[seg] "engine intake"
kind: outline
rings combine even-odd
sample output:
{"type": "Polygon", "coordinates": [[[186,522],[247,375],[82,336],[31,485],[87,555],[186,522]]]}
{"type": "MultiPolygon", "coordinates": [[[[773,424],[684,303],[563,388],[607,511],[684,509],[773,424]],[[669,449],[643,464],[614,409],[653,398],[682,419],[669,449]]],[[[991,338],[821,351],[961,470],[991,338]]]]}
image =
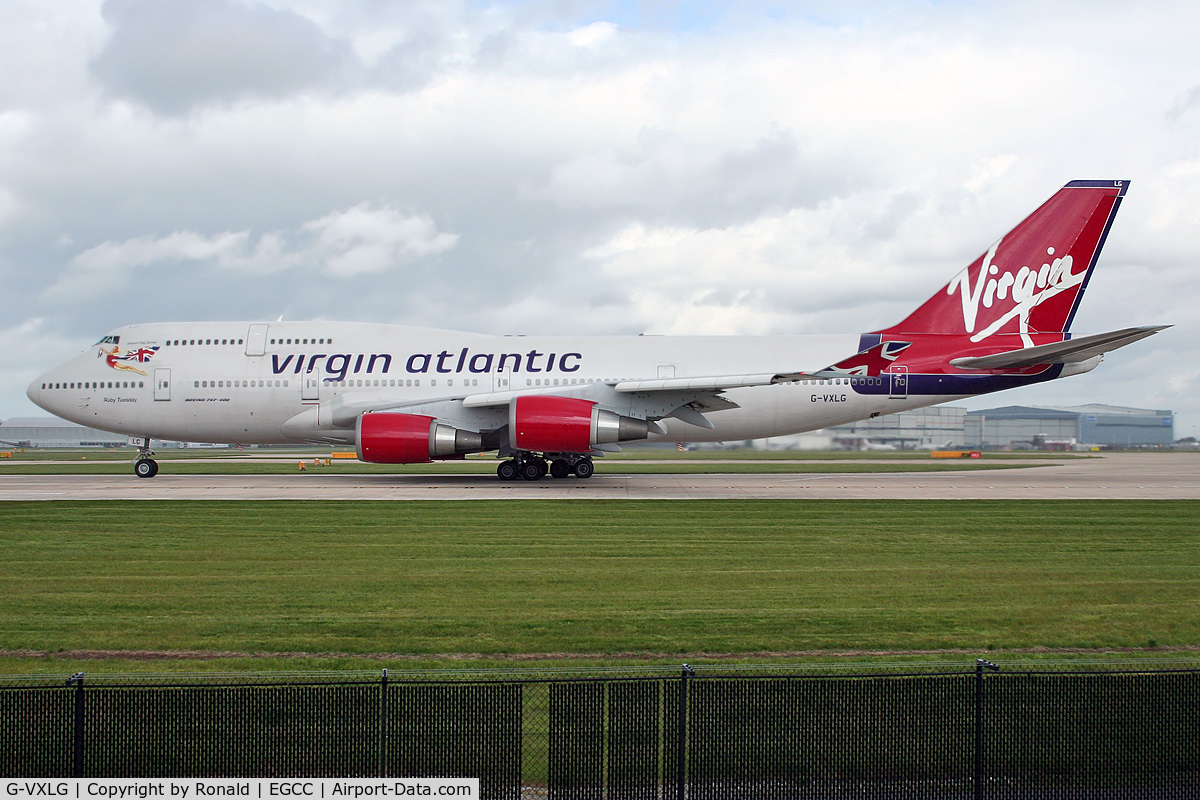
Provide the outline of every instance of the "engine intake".
{"type": "Polygon", "coordinates": [[[541,452],[564,453],[586,453],[597,445],[648,439],[651,423],[597,408],[596,402],[581,399],[542,395],[529,395],[516,397],[510,405],[510,420],[511,444],[515,449],[541,452]]]}
{"type": "Polygon", "coordinates": [[[359,418],[356,427],[356,443],[358,459],[372,463],[426,463],[436,458],[451,458],[462,453],[482,451],[482,434],[475,432],[465,431],[437,422],[435,418],[422,415],[383,412],[362,414],[359,418]]]}

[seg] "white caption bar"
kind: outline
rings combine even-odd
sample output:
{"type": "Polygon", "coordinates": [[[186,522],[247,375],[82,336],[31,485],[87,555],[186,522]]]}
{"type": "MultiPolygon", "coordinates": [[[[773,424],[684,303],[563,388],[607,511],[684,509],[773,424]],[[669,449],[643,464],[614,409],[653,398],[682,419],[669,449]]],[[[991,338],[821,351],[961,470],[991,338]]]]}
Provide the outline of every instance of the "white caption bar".
{"type": "Polygon", "coordinates": [[[253,800],[281,798],[285,800],[360,800],[367,798],[439,797],[479,800],[479,778],[384,778],[318,779],[300,778],[278,779],[181,779],[155,778],[105,779],[17,779],[4,780],[4,796],[14,798],[110,800],[149,800],[153,798],[173,798],[177,800],[201,800],[205,798],[249,798],[253,800]]]}

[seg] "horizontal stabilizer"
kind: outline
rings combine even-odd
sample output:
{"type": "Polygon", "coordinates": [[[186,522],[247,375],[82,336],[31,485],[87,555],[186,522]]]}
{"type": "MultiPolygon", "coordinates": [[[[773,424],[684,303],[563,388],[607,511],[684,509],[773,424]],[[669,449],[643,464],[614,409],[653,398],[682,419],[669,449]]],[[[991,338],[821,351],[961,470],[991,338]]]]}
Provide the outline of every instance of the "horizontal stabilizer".
{"type": "Polygon", "coordinates": [[[1138,341],[1171,326],[1163,325],[1130,328],[1053,343],[984,356],[955,358],[950,360],[950,365],[963,369],[1013,369],[1048,364],[1063,364],[1081,362],[1138,341]]]}

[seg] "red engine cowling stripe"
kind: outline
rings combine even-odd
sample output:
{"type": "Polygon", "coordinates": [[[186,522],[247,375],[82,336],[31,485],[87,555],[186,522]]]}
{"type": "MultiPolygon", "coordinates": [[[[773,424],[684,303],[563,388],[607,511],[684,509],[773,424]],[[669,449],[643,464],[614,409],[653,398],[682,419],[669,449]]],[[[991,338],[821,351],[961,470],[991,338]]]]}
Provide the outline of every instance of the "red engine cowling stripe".
{"type": "Polygon", "coordinates": [[[358,454],[360,460],[373,463],[430,463],[430,429],[436,418],[422,415],[387,413],[367,413],[360,418],[357,431],[358,454]]]}
{"type": "Polygon", "coordinates": [[[517,397],[514,401],[511,423],[514,445],[517,449],[542,452],[584,453],[592,449],[592,422],[594,402],[582,399],[540,395],[517,397]]]}

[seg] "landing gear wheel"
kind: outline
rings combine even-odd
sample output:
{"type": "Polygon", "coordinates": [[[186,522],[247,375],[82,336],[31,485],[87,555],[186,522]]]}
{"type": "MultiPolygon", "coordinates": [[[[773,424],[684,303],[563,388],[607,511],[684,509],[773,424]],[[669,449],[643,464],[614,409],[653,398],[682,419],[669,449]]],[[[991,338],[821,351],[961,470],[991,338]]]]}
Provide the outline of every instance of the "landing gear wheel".
{"type": "Polygon", "coordinates": [[[590,478],[594,473],[594,467],[593,462],[589,459],[584,459],[579,461],[575,464],[573,469],[574,473],[578,478],[583,479],[590,478]]]}
{"type": "Polygon", "coordinates": [[[520,473],[521,477],[528,481],[536,481],[542,478],[545,473],[546,467],[544,462],[538,461],[526,461],[520,468],[520,473]]]}
{"type": "Polygon", "coordinates": [[[141,478],[150,478],[155,476],[158,472],[159,468],[157,462],[151,459],[144,458],[135,461],[135,474],[141,478]]]}
{"type": "Polygon", "coordinates": [[[549,466],[549,473],[552,478],[557,479],[562,479],[568,477],[571,473],[571,466],[566,460],[560,459],[554,459],[549,466]]]}
{"type": "Polygon", "coordinates": [[[500,480],[505,481],[509,481],[517,479],[519,475],[516,462],[512,460],[507,460],[500,463],[497,468],[497,475],[500,480]]]}

